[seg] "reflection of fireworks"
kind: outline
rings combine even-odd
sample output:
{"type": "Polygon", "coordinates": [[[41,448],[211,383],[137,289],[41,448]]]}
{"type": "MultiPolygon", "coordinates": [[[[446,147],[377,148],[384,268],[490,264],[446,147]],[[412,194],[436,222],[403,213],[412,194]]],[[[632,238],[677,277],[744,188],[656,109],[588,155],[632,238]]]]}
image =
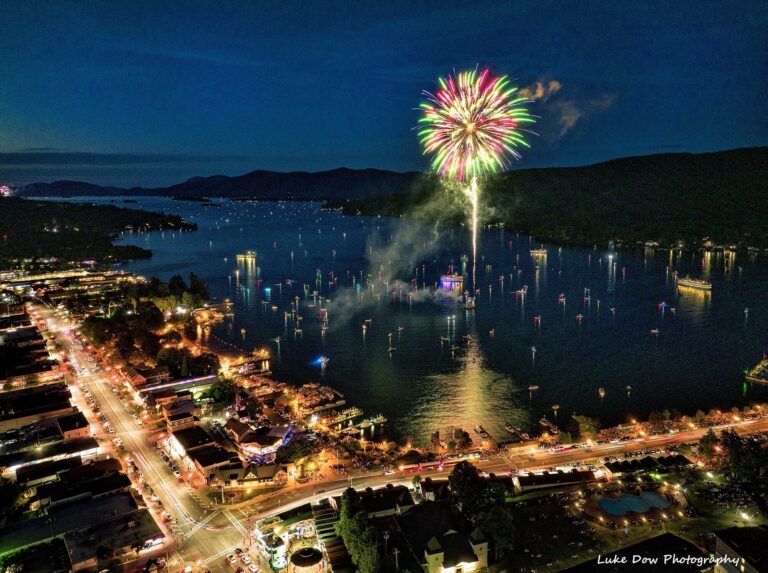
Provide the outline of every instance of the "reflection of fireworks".
{"type": "Polygon", "coordinates": [[[475,289],[476,250],[479,202],[477,176],[504,170],[511,157],[519,159],[518,147],[529,147],[523,137],[520,125],[535,122],[534,117],[529,114],[525,106],[530,101],[517,95],[517,88],[510,86],[506,76],[494,76],[488,68],[480,71],[467,71],[458,73],[455,77],[439,78],[440,89],[435,95],[425,92],[428,101],[421,104],[423,115],[417,128],[426,154],[432,155],[432,168],[444,178],[469,183],[466,192],[472,208],[473,284],[475,289]]]}

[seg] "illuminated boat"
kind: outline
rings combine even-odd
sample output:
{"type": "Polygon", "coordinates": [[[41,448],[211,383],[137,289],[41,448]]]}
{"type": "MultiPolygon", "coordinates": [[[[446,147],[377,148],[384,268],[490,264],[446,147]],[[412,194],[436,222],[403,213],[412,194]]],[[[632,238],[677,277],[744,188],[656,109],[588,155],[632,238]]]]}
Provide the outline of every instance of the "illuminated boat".
{"type": "Polygon", "coordinates": [[[547,249],[541,248],[537,249],[532,249],[530,250],[530,254],[535,257],[540,256],[547,256],[548,252],[547,249]]]}
{"type": "Polygon", "coordinates": [[[681,286],[701,290],[711,291],[712,285],[711,283],[702,279],[698,279],[692,278],[686,275],[686,277],[678,279],[678,286],[681,286]]]}
{"type": "Polygon", "coordinates": [[[450,274],[448,275],[442,275],[441,278],[440,284],[443,289],[451,292],[455,292],[459,293],[463,291],[463,276],[456,274],[450,274]]]}
{"type": "Polygon", "coordinates": [[[257,253],[253,251],[248,251],[244,253],[238,253],[236,256],[237,259],[244,260],[251,260],[255,261],[257,257],[257,253]]]}

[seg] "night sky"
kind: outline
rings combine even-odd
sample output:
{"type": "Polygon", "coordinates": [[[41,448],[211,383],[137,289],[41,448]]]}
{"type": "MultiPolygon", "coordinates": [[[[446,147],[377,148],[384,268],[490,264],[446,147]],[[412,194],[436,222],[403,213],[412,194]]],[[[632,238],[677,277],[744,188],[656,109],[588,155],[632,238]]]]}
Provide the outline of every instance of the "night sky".
{"type": "Polygon", "coordinates": [[[666,152],[718,150],[768,144],[768,2],[608,2],[353,2],[156,2],[45,2],[6,0],[0,5],[0,181],[15,184],[66,178],[121,185],[164,185],[196,175],[237,174],[257,169],[317,171],[341,166],[419,171],[428,168],[413,131],[422,90],[434,88],[435,77],[455,69],[487,65],[512,77],[538,99],[531,111],[541,117],[533,147],[515,167],[583,165],[621,156],[666,152]]]}

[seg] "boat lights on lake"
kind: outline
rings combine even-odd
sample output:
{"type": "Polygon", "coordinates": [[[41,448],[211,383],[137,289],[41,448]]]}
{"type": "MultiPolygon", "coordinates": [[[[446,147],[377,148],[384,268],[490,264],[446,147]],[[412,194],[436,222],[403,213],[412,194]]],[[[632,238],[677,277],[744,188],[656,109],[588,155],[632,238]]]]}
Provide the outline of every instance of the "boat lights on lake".
{"type": "Polygon", "coordinates": [[[463,276],[456,274],[447,274],[441,276],[441,288],[450,292],[459,293],[463,293],[463,276]]]}

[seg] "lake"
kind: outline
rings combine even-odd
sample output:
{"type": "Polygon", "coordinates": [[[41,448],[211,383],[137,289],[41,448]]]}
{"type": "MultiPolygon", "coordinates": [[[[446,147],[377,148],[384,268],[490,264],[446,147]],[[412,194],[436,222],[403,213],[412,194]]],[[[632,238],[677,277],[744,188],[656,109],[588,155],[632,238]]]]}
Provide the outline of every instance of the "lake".
{"type": "Polygon", "coordinates": [[[311,203],[261,203],[224,201],[217,207],[162,198],[139,198],[123,206],[177,213],[200,226],[198,232],[126,234],[119,240],[151,249],[154,257],[125,265],[126,270],[167,280],[171,275],[195,272],[204,279],[217,299],[232,298],[236,316],[213,328],[213,334],[245,350],[270,347],[274,377],[295,384],[316,381],[341,389],[350,404],[362,407],[368,415],[385,414],[390,434],[424,443],[435,430],[481,425],[499,439],[508,439],[503,425],[510,423],[535,430],[542,414],[563,423],[573,412],[599,418],[605,424],[621,423],[629,416],[645,417],[651,410],[676,409],[691,416],[697,409],[726,408],[768,398],[768,389],[744,383],[744,370],[758,362],[767,346],[768,268],[765,255],[569,247],[544,244],[497,228],[481,229],[478,246],[476,310],[468,310],[445,292],[433,288],[449,270],[464,273],[465,289],[471,282],[470,238],[466,229],[437,230],[399,219],[344,216],[311,203]],[[675,287],[675,272],[711,280],[712,293],[675,287]],[[289,314],[298,299],[301,333],[289,314]],[[256,261],[236,260],[236,253],[256,251],[256,261]],[[320,308],[328,309],[328,327],[323,331],[320,308]],[[544,247],[548,255],[534,258],[529,250],[544,247]],[[311,294],[316,290],[331,302],[316,301],[311,294]],[[318,363],[321,355],[330,359],[324,368],[318,363]]]}

